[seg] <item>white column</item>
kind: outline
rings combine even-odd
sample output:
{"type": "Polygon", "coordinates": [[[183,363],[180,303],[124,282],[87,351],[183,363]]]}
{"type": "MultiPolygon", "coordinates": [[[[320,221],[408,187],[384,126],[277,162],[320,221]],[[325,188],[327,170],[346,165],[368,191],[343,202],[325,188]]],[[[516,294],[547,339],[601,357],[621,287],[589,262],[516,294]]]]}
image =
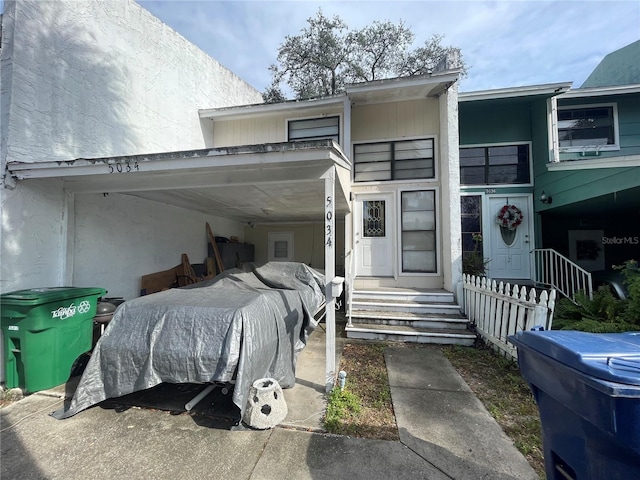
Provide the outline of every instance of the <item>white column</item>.
{"type": "Polygon", "coordinates": [[[462,259],[460,201],[459,143],[458,122],[458,104],[457,83],[455,83],[439,97],[440,121],[440,162],[442,175],[441,202],[439,207],[441,211],[444,243],[443,241],[442,260],[444,283],[443,288],[456,294],[458,285],[462,280],[462,259]]]}
{"type": "Polygon", "coordinates": [[[325,226],[324,233],[325,255],[325,287],[326,309],[325,323],[326,325],[326,380],[325,387],[327,393],[331,391],[335,383],[336,360],[335,339],[335,298],[332,293],[332,282],[335,276],[335,167],[332,166],[323,176],[325,183],[325,226]]]}
{"type": "Polygon", "coordinates": [[[343,131],[342,148],[344,152],[348,158],[352,158],[351,143],[351,99],[347,96],[343,103],[343,131]]]}

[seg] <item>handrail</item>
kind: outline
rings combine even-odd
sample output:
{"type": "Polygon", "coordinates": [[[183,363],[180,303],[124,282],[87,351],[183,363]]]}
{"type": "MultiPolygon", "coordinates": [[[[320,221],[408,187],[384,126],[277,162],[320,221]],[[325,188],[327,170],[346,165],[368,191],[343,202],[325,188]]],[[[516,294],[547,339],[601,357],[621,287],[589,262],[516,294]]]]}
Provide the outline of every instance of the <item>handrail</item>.
{"type": "Polygon", "coordinates": [[[575,296],[577,292],[582,291],[591,299],[593,295],[593,286],[591,273],[587,271],[553,249],[534,249],[534,282],[539,285],[550,286],[558,290],[561,294],[575,302],[575,296]]]}

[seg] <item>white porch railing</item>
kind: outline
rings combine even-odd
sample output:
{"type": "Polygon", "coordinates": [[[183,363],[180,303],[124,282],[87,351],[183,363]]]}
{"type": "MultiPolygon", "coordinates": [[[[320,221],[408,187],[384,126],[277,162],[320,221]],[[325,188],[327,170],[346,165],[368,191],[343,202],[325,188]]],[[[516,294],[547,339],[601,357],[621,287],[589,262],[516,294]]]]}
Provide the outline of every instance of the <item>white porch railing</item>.
{"type": "Polygon", "coordinates": [[[556,295],[555,289],[551,290],[549,294],[544,290],[538,299],[536,290],[532,287],[528,293],[526,287],[495,282],[482,277],[463,275],[463,282],[464,295],[463,310],[468,319],[475,327],[480,336],[506,355],[517,358],[517,351],[515,347],[507,342],[507,337],[514,334],[518,331],[529,330],[536,326],[542,326],[546,330],[551,329],[556,295]]]}
{"type": "Polygon", "coordinates": [[[534,249],[534,280],[537,285],[549,286],[557,290],[561,294],[574,301],[576,292],[583,291],[590,298],[592,298],[593,290],[591,274],[562,255],[552,249],[534,249]]]}

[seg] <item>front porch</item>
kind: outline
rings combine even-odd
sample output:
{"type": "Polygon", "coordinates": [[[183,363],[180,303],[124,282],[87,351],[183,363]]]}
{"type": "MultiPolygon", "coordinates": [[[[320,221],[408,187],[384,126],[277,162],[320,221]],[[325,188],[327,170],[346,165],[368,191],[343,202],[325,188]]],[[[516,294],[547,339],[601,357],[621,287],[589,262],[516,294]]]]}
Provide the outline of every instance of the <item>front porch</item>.
{"type": "MultiPolygon", "coordinates": [[[[452,293],[442,289],[398,288],[388,287],[359,287],[352,290],[349,297],[347,308],[348,323],[345,329],[347,338],[357,338],[371,340],[442,344],[450,344],[472,346],[477,336],[468,328],[468,320],[462,315],[460,306],[456,302],[452,293]]],[[[362,283],[356,279],[356,287],[362,283]]]]}

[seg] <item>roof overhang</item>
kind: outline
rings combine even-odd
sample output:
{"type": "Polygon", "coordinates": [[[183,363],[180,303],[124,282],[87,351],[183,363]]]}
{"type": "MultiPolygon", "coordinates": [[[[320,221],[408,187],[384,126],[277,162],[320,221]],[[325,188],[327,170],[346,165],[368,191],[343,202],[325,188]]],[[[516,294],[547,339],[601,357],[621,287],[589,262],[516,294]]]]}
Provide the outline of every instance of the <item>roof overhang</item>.
{"type": "Polygon", "coordinates": [[[465,102],[492,100],[502,100],[518,98],[533,97],[550,97],[566,93],[571,88],[572,82],[564,82],[560,83],[546,84],[528,86],[514,87],[488,90],[469,92],[463,92],[459,93],[459,102],[465,102]]]}
{"type": "Polygon", "coordinates": [[[412,100],[424,98],[434,98],[440,96],[458,81],[461,71],[456,69],[425,75],[385,79],[346,86],[346,93],[351,101],[356,104],[381,103],[393,101],[412,100]]]}
{"type": "MultiPolygon", "coordinates": [[[[351,164],[338,145],[329,140],[311,142],[281,143],[140,155],[31,163],[12,162],[8,164],[9,173],[18,180],[53,178],[61,179],[66,190],[73,193],[121,193],[180,207],[242,221],[289,222],[312,221],[322,219],[324,214],[324,176],[331,168],[350,173],[351,164]]],[[[343,185],[339,178],[345,174],[336,176],[336,212],[344,214],[349,211],[349,184],[343,185]]]]}
{"type": "Polygon", "coordinates": [[[341,110],[347,100],[353,104],[382,103],[393,101],[411,100],[439,96],[458,80],[461,71],[457,69],[423,75],[379,80],[348,85],[344,93],[322,98],[306,100],[293,100],[270,104],[258,104],[206,109],[199,110],[200,119],[221,120],[245,119],[280,114],[294,113],[303,110],[306,115],[313,115],[315,111],[341,110]]]}
{"type": "Polygon", "coordinates": [[[584,88],[574,89],[562,94],[561,98],[573,98],[590,97],[625,94],[635,94],[640,93],[640,84],[635,84],[633,85],[627,85],[603,87],[584,88]]]}
{"type": "Polygon", "coordinates": [[[322,110],[330,109],[333,107],[341,109],[347,97],[344,94],[334,96],[308,100],[295,100],[269,104],[257,104],[218,108],[203,109],[199,110],[199,115],[201,119],[222,119],[229,120],[239,118],[243,119],[264,116],[271,116],[275,114],[283,114],[295,112],[301,110],[312,113],[315,109],[322,110]]]}

